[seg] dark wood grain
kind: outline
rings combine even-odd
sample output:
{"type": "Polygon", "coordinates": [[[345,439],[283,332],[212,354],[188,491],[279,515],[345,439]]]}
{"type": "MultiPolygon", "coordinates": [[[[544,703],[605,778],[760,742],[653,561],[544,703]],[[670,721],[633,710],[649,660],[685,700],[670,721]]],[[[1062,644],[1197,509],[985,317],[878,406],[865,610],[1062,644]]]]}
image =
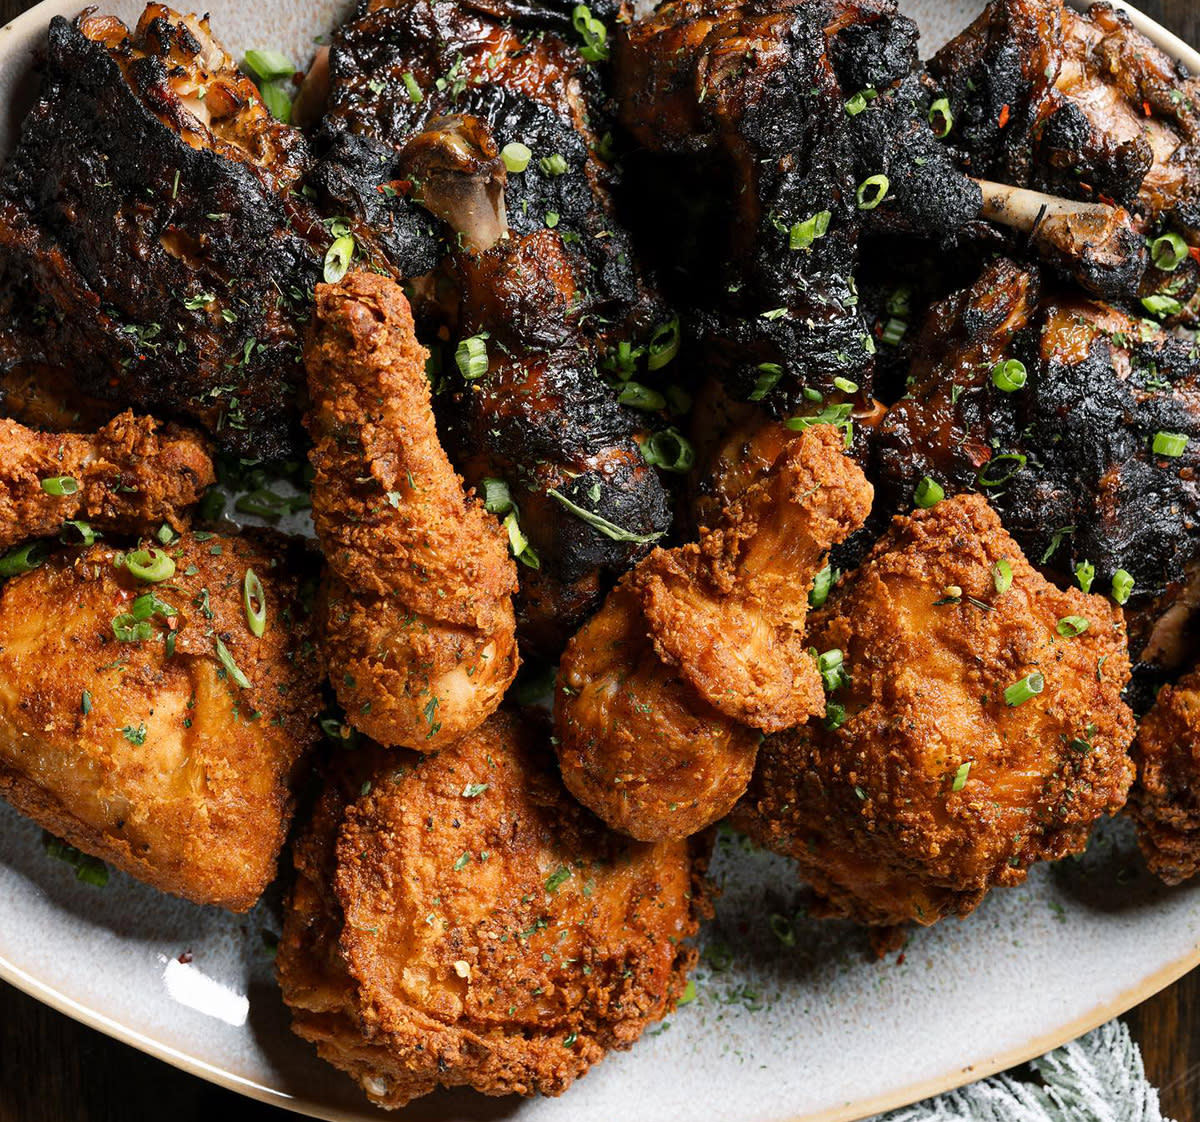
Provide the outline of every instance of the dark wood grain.
{"type": "MultiPolygon", "coordinates": [[[[272,1108],[260,1106],[181,1073],[54,1012],[0,982],[0,1122],[138,1122],[142,1119],[169,1117],[172,1122],[207,1122],[214,1118],[234,1118],[248,1122],[282,1122],[291,1116],[272,1108]]],[[[1200,1122],[1200,971],[1196,971],[1125,1016],[1142,1049],[1148,1077],[1161,1088],[1163,1113],[1177,1122],[1200,1122]]],[[[1188,41],[1200,45],[1200,2],[1196,0],[1141,0],[1140,8],[1188,41]]],[[[23,0],[0,0],[0,25],[31,5],[23,0]]]]}

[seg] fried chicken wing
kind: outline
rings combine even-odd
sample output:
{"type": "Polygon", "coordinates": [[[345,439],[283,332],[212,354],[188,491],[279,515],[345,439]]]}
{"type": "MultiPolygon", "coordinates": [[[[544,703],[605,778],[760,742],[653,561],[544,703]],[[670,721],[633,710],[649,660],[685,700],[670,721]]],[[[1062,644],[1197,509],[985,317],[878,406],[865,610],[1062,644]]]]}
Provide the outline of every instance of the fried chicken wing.
{"type": "Polygon", "coordinates": [[[1121,610],[1103,597],[1053,587],[1030,565],[982,496],[963,495],[896,519],[861,567],[848,577],[810,621],[809,641],[821,652],[837,652],[842,674],[831,694],[826,718],[764,740],[752,784],[734,820],[760,845],[795,858],[800,876],[823,897],[825,912],[871,924],[932,923],[946,915],[970,913],[992,886],[1020,884],[1030,864],[1082,851],[1095,820],[1122,807],[1134,773],[1127,752],[1134,730],[1132,715],[1119,695],[1131,676],[1121,610]]]}
{"type": "Polygon", "coordinates": [[[56,556],[36,570],[12,579],[0,589],[0,793],[16,808],[71,844],[156,887],[201,903],[246,910],[272,879],[291,813],[289,778],[299,758],[319,734],[316,668],[298,595],[299,578],[285,566],[279,551],[236,537],[186,535],[150,554],[121,554],[104,545],[56,556]],[[152,562],[164,579],[147,584],[130,569],[152,562]],[[264,618],[261,637],[252,631],[251,612],[264,618]]]}
{"type": "Polygon", "coordinates": [[[369,748],[336,757],[312,822],[294,849],[298,877],[289,902],[276,965],[296,1033],[316,1044],[320,1055],[351,1075],[377,1104],[395,1109],[441,1086],[469,1086],[486,1094],[560,1094],[609,1050],[627,1048],[680,998],[696,952],[687,944],[707,908],[700,851],[690,842],[637,843],[613,834],[563,792],[542,729],[503,712],[441,753],[424,757],[369,748]]]}
{"type": "Polygon", "coordinates": [[[1177,884],[1200,873],[1200,668],[1194,668],[1177,682],[1161,688],[1155,703],[1140,723],[1133,751],[1139,774],[1130,798],[1129,811],[1137,825],[1139,845],[1152,872],[1169,884],[1177,884]]]}
{"type": "Polygon", "coordinates": [[[568,789],[614,828],[646,840],[691,835],[728,813],[750,779],[760,730],[778,731],[825,711],[821,676],[804,640],[809,590],[829,548],[861,525],[869,513],[872,491],[858,466],[844,452],[841,430],[823,424],[791,437],[768,472],[730,505],[717,529],[703,532],[700,543],[654,552],[622,580],[599,613],[572,639],[561,661],[555,711],[560,763],[568,789]]]}
{"type": "Polygon", "coordinates": [[[503,529],[476,499],[469,499],[437,438],[425,368],[427,353],[416,341],[410,309],[401,288],[387,277],[354,272],[338,286],[320,285],[306,355],[312,408],[305,421],[314,440],[313,519],[327,559],[320,634],[334,687],[352,725],[386,745],[435,750],[477,727],[497,708],[518,667],[512,598],[517,578],[503,529]]]}
{"type": "Polygon", "coordinates": [[[0,549],[36,537],[56,535],[66,520],[86,520],[94,529],[133,532],[155,530],[165,522],[179,529],[185,525],[187,507],[197,502],[216,476],[204,442],[197,434],[127,412],[113,419],[94,434],[54,434],[34,431],[12,420],[0,419],[0,549]]]}

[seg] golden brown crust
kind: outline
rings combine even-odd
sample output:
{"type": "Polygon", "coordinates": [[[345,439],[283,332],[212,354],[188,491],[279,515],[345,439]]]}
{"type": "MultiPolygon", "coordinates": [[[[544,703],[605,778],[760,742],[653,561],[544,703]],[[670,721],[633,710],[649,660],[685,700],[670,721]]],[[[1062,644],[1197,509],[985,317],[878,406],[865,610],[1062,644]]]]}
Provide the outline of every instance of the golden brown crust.
{"type": "Polygon", "coordinates": [[[354,272],[338,286],[318,285],[314,317],[306,351],[312,409],[305,421],[314,440],[313,518],[327,559],[322,635],[334,687],[352,725],[383,743],[433,751],[476,727],[498,706],[518,667],[512,599],[517,577],[503,530],[475,498],[469,501],[437,438],[425,368],[426,353],[416,340],[409,305],[396,282],[375,274],[354,272]]]}
{"type": "Polygon", "coordinates": [[[299,757],[317,736],[317,675],[298,599],[298,578],[282,570],[270,553],[243,538],[186,535],[167,549],[177,565],[175,577],[149,587],[113,564],[115,549],[101,545],[54,557],[40,569],[7,582],[0,593],[0,791],[17,809],[77,847],[167,892],[237,910],[249,909],[272,878],[291,812],[290,776],[299,757]],[[151,618],[151,638],[117,641],[112,622],[149,590],[178,614],[151,618]],[[264,586],[268,622],[262,639],[251,635],[243,605],[243,578],[252,567],[264,586]],[[218,657],[217,639],[251,685],[241,689],[218,657]]]}
{"type": "Polygon", "coordinates": [[[1129,810],[1138,828],[1138,842],[1152,872],[1168,884],[1177,884],[1200,873],[1200,708],[1200,668],[1195,668],[1173,685],[1162,687],[1152,708],[1141,721],[1133,751],[1139,776],[1131,794],[1129,810]]]}
{"type": "Polygon", "coordinates": [[[655,551],[620,582],[599,613],[570,641],[561,661],[555,704],[557,747],[564,780],[572,793],[616,829],[643,840],[689,836],[728,814],[750,780],[761,730],[780,730],[824,712],[824,692],[804,635],[810,587],[828,549],[861,525],[869,511],[872,491],[860,469],[844,453],[841,431],[823,424],[789,437],[768,474],[752,484],[725,510],[719,528],[704,533],[700,544],[655,551]]]}
{"type": "Polygon", "coordinates": [[[703,869],[690,842],[639,844],[612,834],[564,793],[538,728],[499,712],[480,728],[439,754],[421,757],[370,748],[336,758],[312,823],[296,847],[297,883],[290,899],[276,964],[296,1033],[315,1042],[321,1055],[356,1078],[376,1103],[396,1108],[437,1087],[467,1085],[487,1094],[559,1094],[610,1049],[628,1047],[678,1000],[696,954],[687,944],[707,906],[699,875],[703,869]]]}
{"type": "Polygon", "coordinates": [[[140,532],[159,528],[165,521],[178,529],[186,525],[186,511],[216,479],[205,441],[196,433],[127,412],[118,415],[93,434],[56,434],[37,432],[9,419],[0,419],[0,550],[34,537],[57,535],[64,520],[87,520],[95,529],[140,532]],[[59,496],[46,492],[42,480],[68,476],[78,488],[72,493],[59,496]]]}
{"type": "Polygon", "coordinates": [[[897,519],[866,561],[811,620],[810,641],[820,650],[841,649],[851,681],[830,695],[845,711],[845,723],[833,732],[817,721],[764,741],[752,785],[734,819],[760,844],[796,858],[800,874],[825,898],[828,912],[872,924],[931,923],[946,914],[970,912],[993,885],[1021,883],[1031,863],[1080,851],[1095,820],[1122,807],[1133,775],[1127,753],[1133,733],[1133,717],[1119,697],[1130,671],[1122,611],[1103,597],[1054,588],[1027,562],[983,497],[968,494],[897,519]],[[1015,707],[1005,703],[1004,689],[1036,670],[1044,676],[1044,691],[1015,707]],[[1088,620],[1087,630],[1073,639],[1060,636],[1056,624],[1069,615],[1088,620]],[[992,567],[1003,558],[1012,569],[1012,587],[998,594],[992,567]]]}

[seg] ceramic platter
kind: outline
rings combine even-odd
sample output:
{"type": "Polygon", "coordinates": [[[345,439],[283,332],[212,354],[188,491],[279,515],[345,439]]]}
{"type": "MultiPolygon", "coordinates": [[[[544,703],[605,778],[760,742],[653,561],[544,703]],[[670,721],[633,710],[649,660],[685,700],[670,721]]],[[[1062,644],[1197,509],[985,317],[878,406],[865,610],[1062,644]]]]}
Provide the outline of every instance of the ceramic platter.
{"type": "MultiPolygon", "coordinates": [[[[722,1122],[843,1122],[921,1098],[1031,1058],[1138,1003],[1200,962],[1200,883],[1168,892],[1143,870],[1126,823],[1105,824],[1085,858],[1037,869],[1021,889],[996,891],[972,917],[915,933],[903,955],[874,962],[863,934],[849,925],[805,920],[805,895],[783,859],[748,851],[736,835],[721,836],[713,870],[724,890],[696,978],[697,998],[650,1032],[631,1052],[610,1056],[560,1100],[489,1099],[465,1092],[430,1096],[401,1113],[408,1122],[510,1119],[514,1122],[692,1122],[698,1111],[722,1122]]],[[[290,1033],[266,946],[280,929],[277,891],[243,917],[175,901],[115,872],[104,890],[77,882],[69,866],[46,857],[41,831],[0,803],[0,977],[63,1012],[194,1074],[268,1102],[326,1120],[380,1119],[354,1086],[290,1033]]],[[[248,47],[280,47],[304,62],[348,5],[337,0],[207,0],[214,31],[237,56],[248,47]]],[[[30,100],[29,60],[53,14],[75,14],[81,0],[48,0],[0,31],[0,102],[16,114],[30,100]]],[[[907,0],[901,5],[922,24],[926,54],[976,14],[980,0],[907,0]]],[[[1139,27],[1198,72],[1200,55],[1135,13],[1139,27]]],[[[143,6],[133,0],[101,4],[132,23],[143,6]]],[[[0,153],[10,146],[15,117],[0,115],[0,153]]]]}

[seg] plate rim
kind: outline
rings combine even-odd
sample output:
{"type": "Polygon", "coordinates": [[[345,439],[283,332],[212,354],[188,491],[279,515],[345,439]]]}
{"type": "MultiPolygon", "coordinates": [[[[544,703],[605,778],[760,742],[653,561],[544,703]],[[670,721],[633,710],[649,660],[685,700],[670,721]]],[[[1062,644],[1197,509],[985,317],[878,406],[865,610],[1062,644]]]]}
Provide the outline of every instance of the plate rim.
{"type": "MultiPolygon", "coordinates": [[[[853,1122],[930,1098],[1030,1061],[1081,1036],[1149,999],[1200,965],[1200,938],[1189,952],[1151,972],[1134,985],[1067,1022],[1011,1048],[965,1066],[883,1094],[815,1112],[788,1116],[788,1122],[853,1122]]],[[[382,1118],[389,1114],[365,1099],[354,1110],[325,1106],[249,1079],[150,1037],[53,988],[0,955],[0,979],[38,1002],[87,1027],[185,1073],[251,1099],[303,1116],[330,1122],[359,1122],[369,1111],[382,1118]]],[[[1114,8],[1128,15],[1135,28],[1171,57],[1185,65],[1194,74],[1200,75],[1200,51],[1124,0],[1108,0],[1114,8]]],[[[46,26],[46,10],[55,6],[55,0],[41,0],[0,28],[0,56],[15,48],[9,42],[27,40],[35,25],[46,26]]],[[[1073,8],[1086,9],[1099,0],[1066,0],[1073,8]]],[[[323,1063],[314,1053],[313,1062],[323,1063]]]]}

